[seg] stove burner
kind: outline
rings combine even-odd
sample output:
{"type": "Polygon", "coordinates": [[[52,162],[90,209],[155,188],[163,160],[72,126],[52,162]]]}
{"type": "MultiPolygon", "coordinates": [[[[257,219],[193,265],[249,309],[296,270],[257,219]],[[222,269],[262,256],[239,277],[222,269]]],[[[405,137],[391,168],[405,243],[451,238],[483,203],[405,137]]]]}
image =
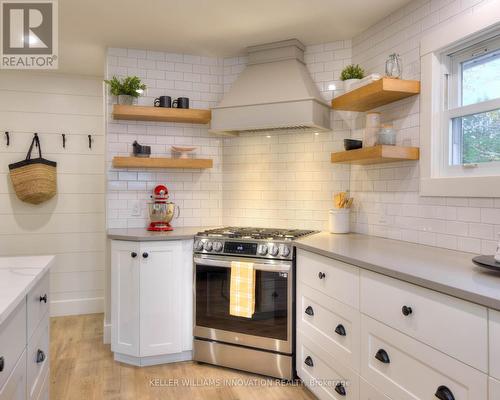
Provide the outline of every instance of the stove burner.
{"type": "Polygon", "coordinates": [[[263,228],[247,227],[225,227],[223,228],[218,228],[204,231],[197,234],[198,236],[226,238],[248,239],[259,240],[280,240],[285,241],[294,240],[299,238],[317,232],[312,230],[286,229],[263,228]]]}

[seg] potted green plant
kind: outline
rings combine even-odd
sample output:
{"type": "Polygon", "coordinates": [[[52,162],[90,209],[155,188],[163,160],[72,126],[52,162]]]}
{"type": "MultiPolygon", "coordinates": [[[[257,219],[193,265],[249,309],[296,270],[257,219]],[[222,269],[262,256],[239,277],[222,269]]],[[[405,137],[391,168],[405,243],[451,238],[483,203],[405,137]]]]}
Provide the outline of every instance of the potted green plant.
{"type": "Polygon", "coordinates": [[[118,104],[123,104],[132,105],[135,99],[141,95],[145,91],[146,87],[137,76],[130,76],[120,79],[113,75],[113,78],[105,81],[110,87],[110,91],[112,95],[116,96],[118,100],[118,104]]]}
{"type": "Polygon", "coordinates": [[[357,64],[350,64],[343,69],[340,77],[343,82],[344,80],[344,90],[349,91],[353,83],[357,82],[365,76],[365,73],[362,67],[357,64]]]}

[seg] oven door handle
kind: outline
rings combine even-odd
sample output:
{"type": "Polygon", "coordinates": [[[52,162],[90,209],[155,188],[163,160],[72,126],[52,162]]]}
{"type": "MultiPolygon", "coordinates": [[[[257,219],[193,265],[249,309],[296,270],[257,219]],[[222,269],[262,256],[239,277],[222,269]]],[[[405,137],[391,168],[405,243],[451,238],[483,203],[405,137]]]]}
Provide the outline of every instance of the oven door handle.
{"type": "MultiPolygon", "coordinates": [[[[255,270],[274,272],[289,272],[291,269],[291,265],[282,263],[252,263],[255,270]]],[[[194,257],[194,263],[197,264],[223,268],[231,268],[231,261],[217,260],[209,258],[194,257]]]]}

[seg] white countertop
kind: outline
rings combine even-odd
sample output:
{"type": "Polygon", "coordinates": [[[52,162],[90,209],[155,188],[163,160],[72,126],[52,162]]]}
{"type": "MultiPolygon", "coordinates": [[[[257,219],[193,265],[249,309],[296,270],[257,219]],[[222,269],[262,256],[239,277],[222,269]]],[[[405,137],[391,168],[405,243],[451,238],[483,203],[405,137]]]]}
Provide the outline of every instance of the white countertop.
{"type": "Polygon", "coordinates": [[[24,256],[22,257],[0,257],[0,325],[8,316],[14,310],[50,267],[54,259],[54,256],[24,256]]]}
{"type": "Polygon", "coordinates": [[[297,248],[306,250],[395,278],[415,284],[488,307],[500,310],[500,272],[492,271],[475,266],[471,260],[476,254],[468,253],[360,234],[332,234],[323,232],[300,239],[294,243],[297,248]]]}

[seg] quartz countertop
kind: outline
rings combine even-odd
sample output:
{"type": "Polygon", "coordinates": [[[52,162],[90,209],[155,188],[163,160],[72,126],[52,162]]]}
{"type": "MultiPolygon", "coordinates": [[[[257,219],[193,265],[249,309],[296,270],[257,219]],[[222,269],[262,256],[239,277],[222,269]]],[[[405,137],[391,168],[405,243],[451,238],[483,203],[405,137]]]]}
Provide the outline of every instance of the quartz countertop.
{"type": "Polygon", "coordinates": [[[177,240],[192,239],[198,232],[213,228],[214,227],[174,227],[174,231],[155,232],[149,231],[145,228],[114,229],[108,229],[108,238],[115,240],[136,241],[160,241],[177,240]]]}
{"type": "Polygon", "coordinates": [[[49,269],[53,262],[55,256],[26,256],[22,257],[0,257],[0,325],[20,303],[28,293],[37,283],[46,271],[49,269]]]}
{"type": "Polygon", "coordinates": [[[359,267],[418,285],[491,308],[500,310],[500,272],[492,271],[475,266],[471,260],[475,255],[470,253],[456,251],[406,242],[358,234],[352,234],[342,235],[323,232],[294,241],[297,248],[305,250],[354,265],[359,267]]]}

